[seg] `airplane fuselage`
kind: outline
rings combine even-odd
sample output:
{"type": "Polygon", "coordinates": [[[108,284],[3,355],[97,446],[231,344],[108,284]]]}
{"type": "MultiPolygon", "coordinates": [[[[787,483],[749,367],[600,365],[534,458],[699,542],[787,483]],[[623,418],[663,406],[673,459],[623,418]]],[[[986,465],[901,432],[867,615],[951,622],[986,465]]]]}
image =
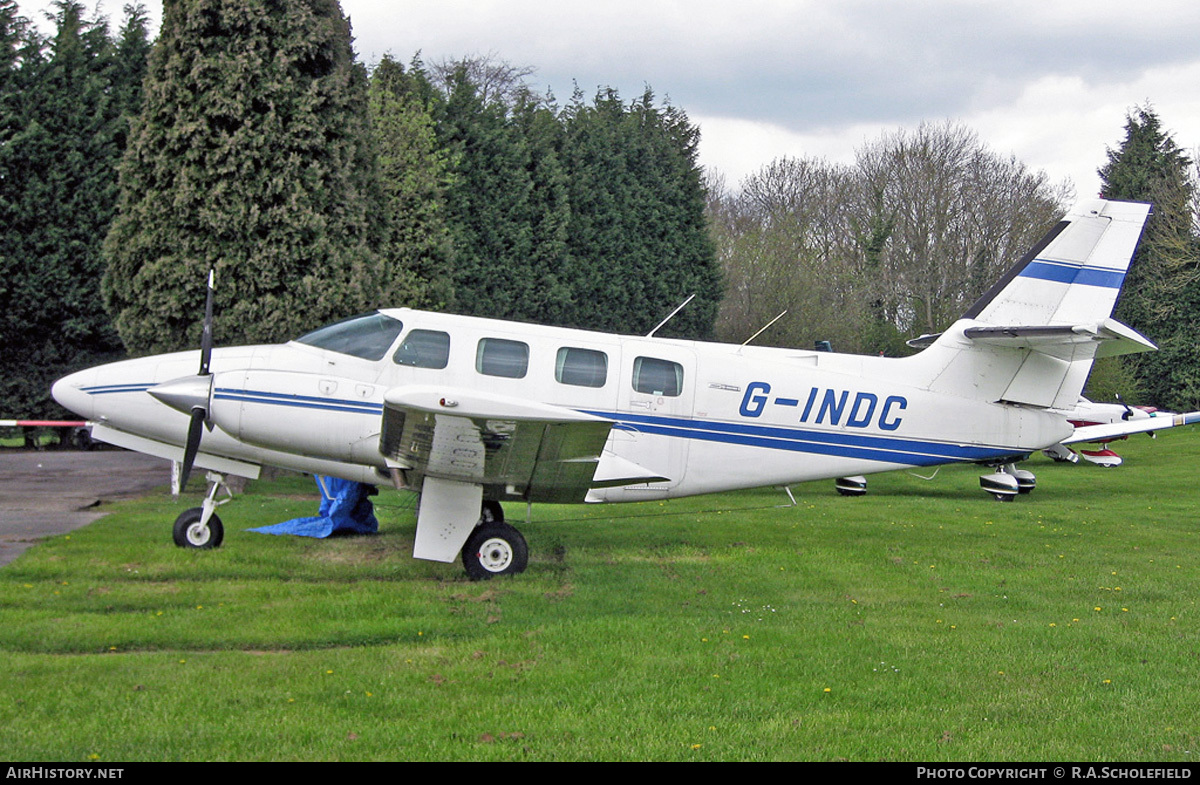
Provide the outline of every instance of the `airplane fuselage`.
{"type": "MultiPolygon", "coordinates": [[[[615,422],[603,451],[665,479],[589,489],[585,500],[615,502],[690,495],[957,462],[987,462],[1028,453],[1063,439],[1072,429],[1061,414],[936,390],[937,357],[931,353],[898,359],[627,336],[402,309],[386,309],[375,315],[387,328],[347,347],[336,336],[213,351],[208,431],[203,434],[197,464],[240,474],[238,466],[272,465],[377,484],[391,482],[380,442],[386,392],[414,386],[467,390],[561,407],[615,422]]],[[[163,457],[173,457],[187,429],[187,416],[146,393],[150,388],[195,373],[197,351],[122,361],[75,374],[59,382],[54,393],[67,406],[100,424],[100,437],[149,452],[164,444],[163,457]]],[[[488,497],[540,501],[527,487],[488,488],[488,497]]]]}

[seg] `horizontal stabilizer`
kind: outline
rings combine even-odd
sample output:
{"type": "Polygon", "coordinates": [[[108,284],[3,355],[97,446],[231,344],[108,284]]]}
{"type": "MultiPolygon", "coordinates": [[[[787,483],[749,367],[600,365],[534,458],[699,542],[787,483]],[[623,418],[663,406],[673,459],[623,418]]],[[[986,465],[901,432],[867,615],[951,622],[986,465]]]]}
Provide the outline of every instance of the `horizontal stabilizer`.
{"type": "Polygon", "coordinates": [[[1077,346],[1097,343],[1095,357],[1104,357],[1156,350],[1156,346],[1139,333],[1111,318],[1097,324],[1077,325],[1021,326],[975,326],[964,329],[964,336],[974,342],[995,346],[1026,349],[1068,361],[1078,359],[1077,346]]]}

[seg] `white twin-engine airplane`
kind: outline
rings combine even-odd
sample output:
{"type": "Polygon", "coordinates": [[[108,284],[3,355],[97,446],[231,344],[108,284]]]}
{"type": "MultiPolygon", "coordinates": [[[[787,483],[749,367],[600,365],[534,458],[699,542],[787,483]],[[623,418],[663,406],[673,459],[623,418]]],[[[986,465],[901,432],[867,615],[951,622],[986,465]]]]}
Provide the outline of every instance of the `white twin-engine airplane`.
{"type": "Polygon", "coordinates": [[[566,503],[642,501],[952,463],[987,463],[998,470],[982,479],[985,490],[1005,500],[1032,486],[1032,475],[1018,479],[1011,463],[1072,436],[1067,413],[1075,407],[1094,358],[1155,349],[1148,340],[1110,317],[1150,205],[1095,200],[1080,203],[958,321],[914,357],[890,358],[637,337],[391,308],[322,328],[286,344],[211,349],[211,288],[202,350],[128,360],[72,374],[54,384],[53,395],[63,405],[95,423],[93,438],[182,463],[185,480],[193,464],[209,470],[210,489],[202,507],[186,511],[175,523],[176,544],[212,548],[223,538],[215,498],[225,473],[255,478],[264,464],[420,492],[414,557],[451,563],[459,552],[471,578],[522,572],[528,551],[520,532],[503,521],[502,501],[566,503]]]}

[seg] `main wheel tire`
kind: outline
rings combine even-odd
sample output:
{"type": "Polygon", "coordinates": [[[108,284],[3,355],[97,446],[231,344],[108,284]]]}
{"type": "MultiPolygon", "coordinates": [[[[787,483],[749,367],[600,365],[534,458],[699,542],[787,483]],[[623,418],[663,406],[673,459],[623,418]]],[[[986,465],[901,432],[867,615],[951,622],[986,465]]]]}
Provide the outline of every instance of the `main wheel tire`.
{"type": "Polygon", "coordinates": [[[485,580],[500,575],[510,575],[522,573],[528,565],[528,548],[525,540],[518,530],[511,526],[501,523],[492,523],[479,526],[468,539],[462,550],[462,559],[465,570],[471,580],[485,580]]]}
{"type": "Polygon", "coordinates": [[[223,540],[223,524],[217,515],[213,514],[209,519],[206,527],[201,525],[203,509],[198,507],[186,510],[176,519],[173,529],[173,539],[175,544],[180,547],[202,549],[210,549],[219,547],[223,540]]]}
{"type": "Polygon", "coordinates": [[[494,523],[499,524],[504,523],[505,520],[504,511],[500,503],[494,500],[483,500],[481,508],[481,523],[486,525],[494,523]]]}

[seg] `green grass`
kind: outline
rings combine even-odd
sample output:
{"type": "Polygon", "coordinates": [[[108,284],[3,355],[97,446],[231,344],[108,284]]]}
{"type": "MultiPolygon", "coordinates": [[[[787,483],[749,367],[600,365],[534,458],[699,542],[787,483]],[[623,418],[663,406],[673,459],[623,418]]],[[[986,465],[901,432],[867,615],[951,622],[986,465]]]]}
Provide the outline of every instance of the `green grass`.
{"type": "MultiPolygon", "coordinates": [[[[523,530],[531,546],[531,567],[519,578],[470,584],[459,566],[413,561],[412,497],[386,492],[379,497],[380,535],[317,541],[266,536],[242,530],[315,511],[312,481],[296,476],[259,484],[220,511],[226,523],[225,547],[213,552],[183,551],[170,544],[170,522],[187,505],[162,496],[114,505],[112,514],[82,530],[46,541],[0,572],[0,748],[12,760],[648,760],[1193,761],[1200,754],[1197,507],[1200,429],[1182,429],[1119,447],[1128,464],[1116,471],[1031,460],[1040,488],[1010,504],[995,503],[978,490],[979,467],[945,467],[932,482],[902,472],[871,477],[868,497],[838,498],[829,482],[796,486],[797,508],[775,489],[631,506],[537,506],[523,530]]],[[[509,520],[523,519],[524,507],[510,505],[509,520]]]]}

